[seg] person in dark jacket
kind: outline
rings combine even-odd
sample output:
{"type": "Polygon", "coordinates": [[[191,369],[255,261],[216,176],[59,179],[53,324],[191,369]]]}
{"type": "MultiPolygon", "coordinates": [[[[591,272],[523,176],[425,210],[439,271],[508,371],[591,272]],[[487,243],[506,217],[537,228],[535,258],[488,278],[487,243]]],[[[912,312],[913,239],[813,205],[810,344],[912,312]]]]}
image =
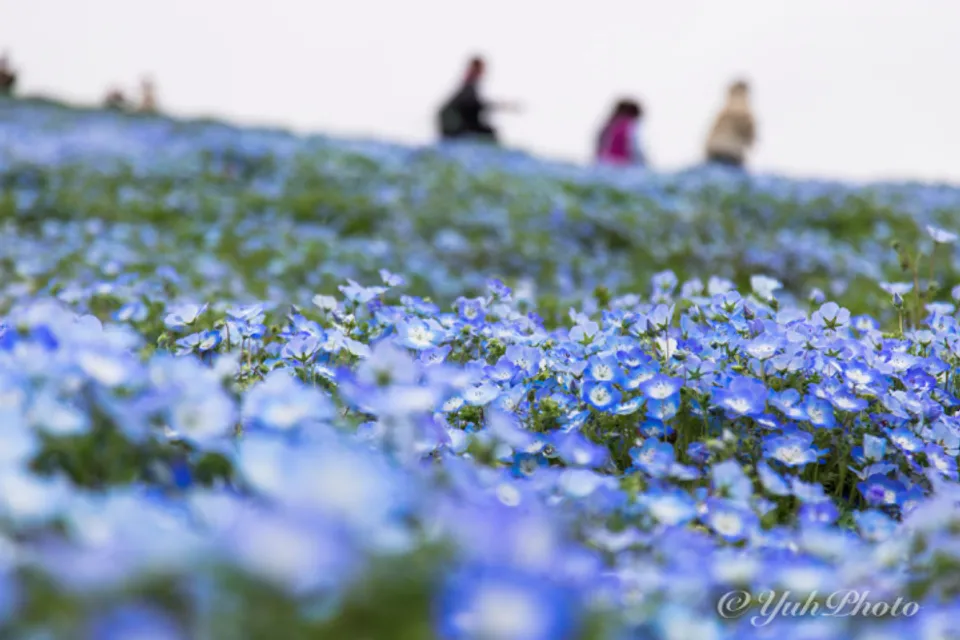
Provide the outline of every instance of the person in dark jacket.
{"type": "Polygon", "coordinates": [[[112,87],[107,93],[104,99],[104,108],[111,110],[122,111],[126,110],[129,104],[123,92],[118,87],[112,87]]]}
{"type": "Polygon", "coordinates": [[[5,53],[0,59],[0,96],[9,96],[13,95],[16,86],[17,78],[17,74],[10,66],[8,55],[5,53]]]}
{"type": "Polygon", "coordinates": [[[481,98],[479,91],[479,84],[485,74],[485,61],[479,57],[474,57],[470,61],[462,84],[453,96],[442,106],[438,115],[439,132],[441,139],[447,140],[469,138],[482,140],[494,143],[498,142],[497,132],[486,120],[486,114],[495,109],[504,110],[516,109],[516,106],[508,103],[494,103],[481,98]]]}

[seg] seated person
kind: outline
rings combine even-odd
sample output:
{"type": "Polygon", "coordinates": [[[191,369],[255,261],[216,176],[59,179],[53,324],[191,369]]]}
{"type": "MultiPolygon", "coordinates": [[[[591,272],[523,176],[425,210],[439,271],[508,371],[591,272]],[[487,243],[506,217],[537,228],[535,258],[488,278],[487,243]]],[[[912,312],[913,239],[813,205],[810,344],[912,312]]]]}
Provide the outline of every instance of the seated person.
{"type": "Polygon", "coordinates": [[[123,93],[118,88],[114,87],[108,91],[104,101],[104,107],[113,110],[125,110],[127,107],[127,101],[123,93]]]}
{"type": "Polygon", "coordinates": [[[457,91],[443,106],[438,114],[440,138],[444,140],[467,138],[477,139],[497,143],[498,139],[497,132],[485,119],[485,114],[495,108],[505,109],[516,108],[512,105],[490,103],[479,96],[479,83],[485,73],[485,63],[481,58],[475,57],[470,61],[463,83],[457,91]]]}

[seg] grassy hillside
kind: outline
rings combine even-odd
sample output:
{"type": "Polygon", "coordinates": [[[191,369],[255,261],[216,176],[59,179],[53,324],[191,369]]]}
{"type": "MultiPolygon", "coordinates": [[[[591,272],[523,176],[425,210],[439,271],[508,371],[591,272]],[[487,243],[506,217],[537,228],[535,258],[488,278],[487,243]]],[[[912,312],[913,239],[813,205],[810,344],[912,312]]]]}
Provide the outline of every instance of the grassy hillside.
{"type": "Polygon", "coordinates": [[[938,185],[809,182],[699,168],[671,175],[570,167],[491,148],[402,146],[87,110],[35,99],[0,102],[0,421],[6,445],[0,467],[0,542],[0,637],[183,638],[517,639],[685,638],[946,638],[959,621],[957,569],[960,338],[956,324],[958,188],[938,185]],[[795,616],[765,604],[781,598],[811,605],[795,616]]]}

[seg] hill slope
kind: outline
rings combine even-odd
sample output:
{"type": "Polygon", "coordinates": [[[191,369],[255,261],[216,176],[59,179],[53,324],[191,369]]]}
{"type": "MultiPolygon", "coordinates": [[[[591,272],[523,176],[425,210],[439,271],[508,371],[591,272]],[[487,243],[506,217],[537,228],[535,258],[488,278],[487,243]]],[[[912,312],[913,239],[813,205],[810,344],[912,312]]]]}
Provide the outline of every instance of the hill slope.
{"type": "Polygon", "coordinates": [[[700,169],[668,176],[567,167],[485,148],[412,148],[73,109],[35,102],[0,102],[0,422],[5,444],[0,472],[0,535],[11,550],[0,561],[0,635],[110,638],[138,632],[164,638],[482,638],[536,640],[579,638],[804,638],[946,637],[960,620],[957,575],[960,332],[956,320],[958,189],[938,186],[813,183],[700,169]]]}

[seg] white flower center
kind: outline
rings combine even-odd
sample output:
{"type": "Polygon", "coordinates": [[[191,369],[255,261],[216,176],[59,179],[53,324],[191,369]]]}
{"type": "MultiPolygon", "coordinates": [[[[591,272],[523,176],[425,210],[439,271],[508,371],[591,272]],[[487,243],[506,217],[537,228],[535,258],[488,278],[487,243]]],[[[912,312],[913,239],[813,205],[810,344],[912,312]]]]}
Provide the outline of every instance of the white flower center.
{"type": "Polygon", "coordinates": [[[598,387],[599,388],[592,389],[590,393],[590,398],[592,403],[599,406],[605,406],[611,402],[612,398],[611,394],[606,388],[598,387]]]}
{"type": "Polygon", "coordinates": [[[751,406],[749,402],[746,398],[738,397],[737,398],[727,399],[725,403],[727,407],[738,413],[744,414],[750,410],[751,406]]]}
{"type": "Polygon", "coordinates": [[[716,531],[725,536],[735,536],[740,534],[743,528],[740,517],[732,513],[720,513],[712,519],[713,526],[716,531]]]}
{"type": "Polygon", "coordinates": [[[782,447],[776,451],[776,457],[781,461],[788,464],[799,463],[803,457],[803,451],[799,446],[791,445],[792,446],[782,447]]]}
{"type": "Polygon", "coordinates": [[[601,364],[594,367],[593,372],[595,379],[603,381],[608,381],[613,379],[613,371],[611,367],[605,364],[601,364]]]}

